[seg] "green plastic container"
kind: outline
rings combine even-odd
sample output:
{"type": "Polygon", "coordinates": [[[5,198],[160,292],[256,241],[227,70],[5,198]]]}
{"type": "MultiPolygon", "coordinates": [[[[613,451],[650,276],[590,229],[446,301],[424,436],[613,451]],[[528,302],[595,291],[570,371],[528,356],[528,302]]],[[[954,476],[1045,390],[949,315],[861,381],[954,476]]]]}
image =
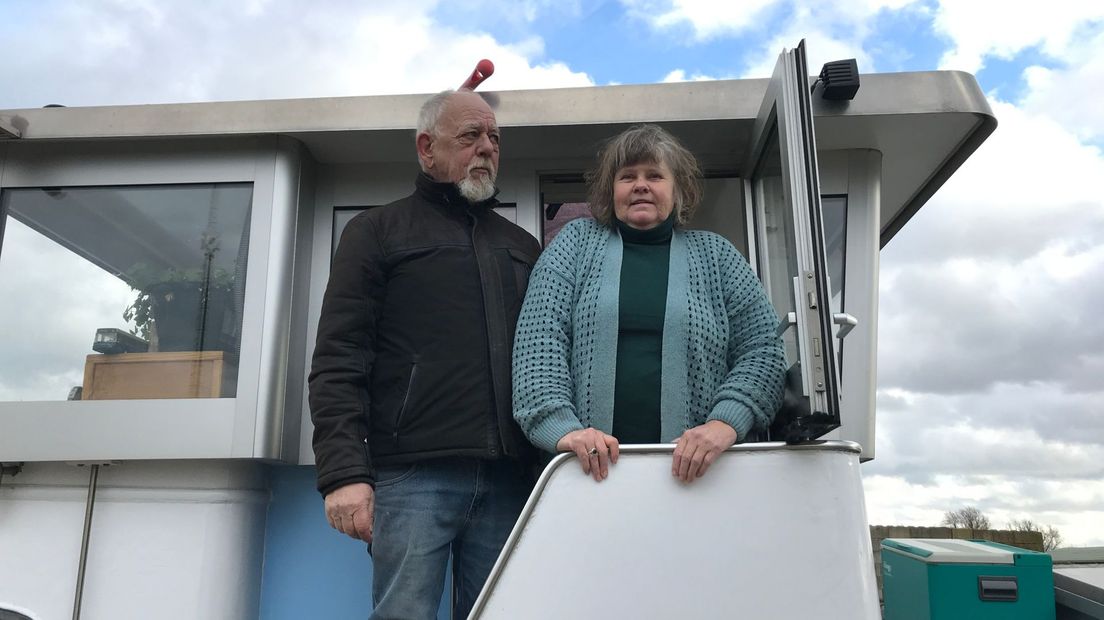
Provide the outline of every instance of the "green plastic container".
{"type": "Polygon", "coordinates": [[[1046,554],[986,541],[946,539],[884,539],[881,544],[884,610],[884,620],[1055,620],[1055,603],[1051,556],[1046,554]]]}

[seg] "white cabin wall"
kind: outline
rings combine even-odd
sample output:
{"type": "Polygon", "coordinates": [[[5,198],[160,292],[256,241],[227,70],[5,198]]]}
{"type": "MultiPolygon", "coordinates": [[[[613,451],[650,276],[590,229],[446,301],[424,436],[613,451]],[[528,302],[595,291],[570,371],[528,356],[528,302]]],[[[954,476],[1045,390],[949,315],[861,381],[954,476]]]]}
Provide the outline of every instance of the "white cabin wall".
{"type": "Polygon", "coordinates": [[[840,381],[841,409],[841,427],[824,438],[854,441],[862,446],[862,461],[875,458],[875,432],[876,414],[878,299],[882,157],[880,152],[868,148],[818,152],[821,195],[847,195],[847,216],[844,311],[858,319],[858,324],[843,341],[843,363],[840,381]]]}
{"type": "Polygon", "coordinates": [[[741,178],[707,178],[703,184],[703,200],[688,226],[689,228],[707,230],[718,233],[733,243],[746,260],[749,256],[743,185],[741,178]]]}
{"type": "MultiPolygon", "coordinates": [[[[101,468],[93,514],[83,596],[82,618],[140,619],[253,618],[258,617],[266,510],[270,499],[264,465],[246,461],[128,461],[101,468]]],[[[4,477],[0,492],[0,603],[29,613],[35,620],[62,620],[72,616],[90,469],[59,463],[31,463],[16,477],[4,477]]]]}

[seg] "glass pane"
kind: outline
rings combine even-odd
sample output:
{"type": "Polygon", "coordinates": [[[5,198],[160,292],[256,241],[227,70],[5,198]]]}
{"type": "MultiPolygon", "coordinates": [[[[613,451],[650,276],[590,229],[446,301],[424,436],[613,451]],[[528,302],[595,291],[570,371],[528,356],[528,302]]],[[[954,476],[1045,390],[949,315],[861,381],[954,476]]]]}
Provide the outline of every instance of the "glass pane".
{"type": "Polygon", "coordinates": [[[251,183],[121,187],[10,189],[0,194],[0,213],[4,217],[0,246],[0,320],[6,335],[0,351],[0,401],[32,400],[234,397],[236,390],[252,195],[251,183]]]}
{"type": "MultiPolygon", "coordinates": [[[[822,196],[821,201],[828,275],[830,279],[831,289],[831,312],[836,313],[845,312],[844,295],[846,248],[847,196],[822,196]]],[[[838,371],[842,379],[843,367],[843,352],[844,340],[836,338],[836,347],[838,371]]]]}
{"type": "Polygon", "coordinates": [[[828,273],[831,282],[832,310],[835,313],[843,312],[844,268],[846,256],[846,244],[847,200],[846,196],[823,196],[821,200],[828,273]]]}
{"type": "MultiPolygon", "coordinates": [[[[756,216],[762,219],[761,275],[773,305],[781,318],[796,310],[794,295],[793,280],[799,272],[796,256],[792,210],[786,200],[783,184],[782,165],[777,123],[770,130],[766,146],[753,176],[753,186],[756,216]]],[[[792,363],[800,359],[795,329],[791,328],[784,333],[783,340],[788,362],[792,363]]]]}
{"type": "Polygon", "coordinates": [[[563,227],[571,221],[581,218],[593,218],[588,202],[570,202],[568,203],[543,203],[543,246],[547,247],[563,227]]]}

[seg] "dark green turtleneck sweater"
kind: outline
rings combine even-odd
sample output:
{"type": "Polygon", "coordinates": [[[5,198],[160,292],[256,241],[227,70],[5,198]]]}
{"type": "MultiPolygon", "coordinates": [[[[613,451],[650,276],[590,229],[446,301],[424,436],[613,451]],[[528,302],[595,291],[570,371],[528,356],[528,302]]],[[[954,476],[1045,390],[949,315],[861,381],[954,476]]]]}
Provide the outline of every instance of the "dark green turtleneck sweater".
{"type": "Polygon", "coordinates": [[[620,281],[619,316],[614,403],[613,434],[621,444],[660,443],[660,418],[662,343],[668,282],[670,246],[675,218],[673,213],[666,221],[649,230],[637,230],[621,222],[616,222],[623,244],[623,256],[620,281]]]}

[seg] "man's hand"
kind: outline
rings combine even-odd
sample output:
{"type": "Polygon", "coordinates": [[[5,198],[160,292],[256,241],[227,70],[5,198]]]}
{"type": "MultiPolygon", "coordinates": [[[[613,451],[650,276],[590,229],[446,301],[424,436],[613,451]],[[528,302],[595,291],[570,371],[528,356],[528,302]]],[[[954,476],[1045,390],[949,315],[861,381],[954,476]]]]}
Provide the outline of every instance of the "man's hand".
{"type": "Polygon", "coordinates": [[[570,432],[563,436],[556,445],[556,449],[561,452],[574,452],[577,456],[584,473],[592,476],[596,481],[600,481],[608,477],[610,463],[617,463],[619,452],[619,445],[616,438],[593,428],[587,428],[570,432]]]}
{"type": "Polygon", "coordinates": [[[672,475],[687,483],[701,477],[721,453],[737,441],[737,432],[728,424],[719,420],[711,420],[703,424],[687,430],[675,441],[676,445],[673,456],[672,475]]]}
{"type": "Polygon", "coordinates": [[[326,517],[331,527],[353,538],[371,543],[372,539],[374,519],[374,490],[368,483],[354,483],[339,488],[326,495],[324,499],[326,517]]]}

